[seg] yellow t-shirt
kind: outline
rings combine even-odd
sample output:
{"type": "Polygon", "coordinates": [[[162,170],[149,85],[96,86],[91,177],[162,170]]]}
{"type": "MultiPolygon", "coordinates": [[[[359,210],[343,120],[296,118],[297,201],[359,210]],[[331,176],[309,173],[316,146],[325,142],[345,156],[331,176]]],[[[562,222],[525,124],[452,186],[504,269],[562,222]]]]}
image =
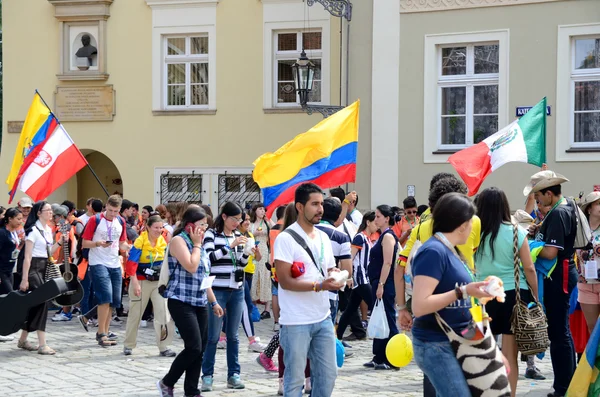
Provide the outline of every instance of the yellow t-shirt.
{"type": "MultiPolygon", "coordinates": [[[[244,268],[244,272],[251,274],[254,274],[255,270],[254,257],[254,255],[250,255],[252,256],[249,256],[247,264],[244,268]]],[[[250,238],[254,238],[254,237],[251,232],[247,232],[248,237],[250,238]]]]}
{"type": "MultiPolygon", "coordinates": [[[[400,259],[399,259],[401,266],[406,266],[406,261],[414,244],[417,239],[424,243],[432,236],[433,219],[430,218],[419,225],[412,230],[410,237],[400,255],[400,259]],[[419,238],[416,237],[418,233],[419,238]]],[[[481,227],[481,220],[475,215],[473,218],[472,230],[466,243],[467,244],[456,246],[465,258],[470,268],[474,270],[474,254],[480,243],[481,227]]]]}

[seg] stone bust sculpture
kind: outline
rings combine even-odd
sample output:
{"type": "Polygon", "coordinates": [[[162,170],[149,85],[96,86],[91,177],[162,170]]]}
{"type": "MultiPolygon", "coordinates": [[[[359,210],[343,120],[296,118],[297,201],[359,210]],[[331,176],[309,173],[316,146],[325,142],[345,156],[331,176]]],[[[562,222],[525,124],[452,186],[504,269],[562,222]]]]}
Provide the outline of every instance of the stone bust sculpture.
{"type": "Polygon", "coordinates": [[[83,58],[88,58],[89,61],[89,65],[92,65],[92,56],[97,54],[97,48],[91,45],[91,39],[88,34],[84,34],[81,39],[83,47],[79,48],[76,53],[76,57],[83,58]]]}

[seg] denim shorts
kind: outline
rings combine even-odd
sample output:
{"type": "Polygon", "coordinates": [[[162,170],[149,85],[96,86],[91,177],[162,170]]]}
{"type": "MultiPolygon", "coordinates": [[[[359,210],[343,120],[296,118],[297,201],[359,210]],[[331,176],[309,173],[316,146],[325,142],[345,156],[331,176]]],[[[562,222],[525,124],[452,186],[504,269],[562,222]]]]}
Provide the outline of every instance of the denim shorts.
{"type": "Polygon", "coordinates": [[[276,287],[272,282],[272,295],[274,296],[278,296],[278,287],[276,287]]]}
{"type": "Polygon", "coordinates": [[[95,295],[98,305],[106,304],[108,303],[112,307],[119,307],[121,303],[122,273],[120,268],[110,268],[103,265],[88,266],[91,271],[95,295]]]}

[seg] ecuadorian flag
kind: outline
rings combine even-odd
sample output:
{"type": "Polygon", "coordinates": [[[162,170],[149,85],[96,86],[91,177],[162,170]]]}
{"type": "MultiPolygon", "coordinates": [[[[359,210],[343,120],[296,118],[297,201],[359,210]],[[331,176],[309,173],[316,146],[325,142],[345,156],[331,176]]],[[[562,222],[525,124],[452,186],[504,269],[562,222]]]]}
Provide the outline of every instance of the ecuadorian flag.
{"type": "Polygon", "coordinates": [[[42,145],[55,129],[58,125],[58,121],[44,103],[37,91],[36,92],[23,126],[10,171],[6,181],[9,189],[9,203],[11,202],[19,184],[19,180],[27,166],[35,159],[42,145]]]}
{"type": "Polygon", "coordinates": [[[596,324],[588,342],[586,349],[578,365],[575,373],[571,381],[569,388],[565,397],[595,397],[600,396],[600,378],[599,374],[600,362],[600,356],[598,350],[600,346],[600,319],[596,324]]]}
{"type": "Polygon", "coordinates": [[[297,186],[303,183],[312,182],[323,188],[338,186],[342,184],[355,182],[358,139],[359,111],[360,102],[356,102],[322,121],[308,131],[299,135],[273,153],[264,154],[254,161],[253,179],[261,187],[268,216],[279,206],[284,205],[294,200],[294,194],[297,186]]]}

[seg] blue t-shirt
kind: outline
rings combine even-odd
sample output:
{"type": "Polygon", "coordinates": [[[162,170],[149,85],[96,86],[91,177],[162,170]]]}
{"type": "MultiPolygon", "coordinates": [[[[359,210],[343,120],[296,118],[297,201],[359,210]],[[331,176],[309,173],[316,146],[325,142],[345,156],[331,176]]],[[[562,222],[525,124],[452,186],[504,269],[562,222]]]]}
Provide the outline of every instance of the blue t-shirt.
{"type": "MultiPolygon", "coordinates": [[[[489,234],[484,241],[482,241],[474,258],[477,271],[477,281],[483,281],[489,276],[496,276],[500,278],[506,291],[515,290],[513,251],[513,225],[504,223],[500,225],[497,237],[494,242],[494,258],[489,244],[490,238],[489,234]]],[[[516,225],[518,236],[518,247],[520,248],[526,236],[526,230],[516,225]]],[[[520,289],[528,290],[526,279],[521,267],[520,289]]]]}
{"type": "MultiPolygon", "coordinates": [[[[422,245],[412,263],[412,270],[413,278],[419,276],[427,276],[435,279],[439,282],[432,294],[441,294],[455,289],[456,285],[465,285],[472,281],[471,277],[463,263],[440,241],[433,236],[422,245]]],[[[460,331],[468,326],[472,318],[469,310],[471,306],[470,300],[457,300],[449,306],[439,311],[440,316],[460,335],[460,331]]],[[[447,337],[438,325],[433,313],[415,319],[413,330],[413,336],[422,341],[448,341],[447,337]]]]}

